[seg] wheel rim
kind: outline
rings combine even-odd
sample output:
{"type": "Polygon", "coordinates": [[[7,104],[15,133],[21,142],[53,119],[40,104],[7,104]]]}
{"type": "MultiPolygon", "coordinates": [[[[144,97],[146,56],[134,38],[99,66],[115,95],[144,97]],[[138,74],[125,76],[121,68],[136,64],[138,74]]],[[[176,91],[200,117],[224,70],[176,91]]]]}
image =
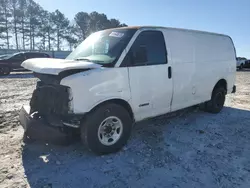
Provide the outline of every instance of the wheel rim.
{"type": "Polygon", "coordinates": [[[221,108],[223,106],[224,102],[224,97],[222,93],[220,92],[221,93],[217,93],[215,99],[216,106],[217,108],[221,108]]]}
{"type": "Polygon", "coordinates": [[[123,130],[123,125],[121,121],[118,117],[112,116],[110,116],[103,120],[99,126],[98,131],[98,138],[100,142],[104,145],[109,146],[115,144],[120,138],[122,134],[123,130]]]}

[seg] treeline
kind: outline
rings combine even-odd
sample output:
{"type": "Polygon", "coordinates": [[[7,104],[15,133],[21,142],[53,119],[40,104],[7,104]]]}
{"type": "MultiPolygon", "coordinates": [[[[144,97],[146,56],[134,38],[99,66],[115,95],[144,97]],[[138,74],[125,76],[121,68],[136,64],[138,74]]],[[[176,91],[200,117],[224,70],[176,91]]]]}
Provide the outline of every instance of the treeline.
{"type": "Polygon", "coordinates": [[[58,10],[54,12],[49,12],[45,10],[37,3],[32,0],[0,0],[0,48],[14,49],[45,50],[56,50],[60,51],[65,46],[70,50],[74,47],[91,33],[102,29],[118,27],[127,25],[121,23],[116,19],[108,19],[106,15],[95,12],[88,13],[84,12],[79,12],[75,15],[74,20],[70,21],[63,13],[58,10]]]}

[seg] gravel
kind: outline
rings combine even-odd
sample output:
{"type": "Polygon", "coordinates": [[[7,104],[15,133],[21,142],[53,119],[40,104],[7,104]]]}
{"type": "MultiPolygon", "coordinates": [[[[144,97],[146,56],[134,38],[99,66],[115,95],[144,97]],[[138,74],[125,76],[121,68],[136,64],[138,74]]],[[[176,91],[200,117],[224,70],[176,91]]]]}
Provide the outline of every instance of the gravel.
{"type": "Polygon", "coordinates": [[[51,188],[86,187],[167,187],[187,188],[192,187],[212,188],[216,187],[225,188],[233,187],[250,188],[250,182],[250,76],[250,71],[237,72],[237,93],[228,95],[225,107],[221,113],[216,115],[203,112],[194,108],[169,116],[165,116],[142,122],[137,124],[127,145],[118,153],[102,156],[96,156],[86,150],[79,142],[68,146],[57,146],[44,143],[33,143],[26,145],[22,142],[23,131],[18,120],[18,112],[22,105],[28,103],[37,80],[28,74],[11,75],[6,78],[0,77],[0,188],[32,187],[36,188],[45,187],[51,188]]]}

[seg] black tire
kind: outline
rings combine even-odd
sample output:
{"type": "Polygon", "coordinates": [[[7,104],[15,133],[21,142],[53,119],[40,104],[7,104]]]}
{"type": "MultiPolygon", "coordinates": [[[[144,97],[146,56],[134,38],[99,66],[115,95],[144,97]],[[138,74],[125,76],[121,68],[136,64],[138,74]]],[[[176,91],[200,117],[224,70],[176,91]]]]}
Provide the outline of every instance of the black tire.
{"type": "Polygon", "coordinates": [[[218,87],[220,88],[215,88],[215,89],[212,94],[211,100],[205,103],[205,111],[212,113],[219,113],[222,109],[224,105],[226,97],[226,92],[224,88],[222,87],[218,87]]]}
{"type": "Polygon", "coordinates": [[[242,70],[244,66],[242,65],[244,64],[241,64],[239,69],[242,70]]]}
{"type": "Polygon", "coordinates": [[[86,116],[86,118],[82,121],[81,128],[81,139],[84,145],[91,151],[98,155],[112,153],[119,151],[127,142],[130,136],[132,128],[133,121],[128,112],[126,109],[119,105],[111,103],[107,103],[107,104],[102,105],[86,116]],[[107,118],[112,116],[118,118],[122,123],[122,130],[120,138],[112,145],[107,146],[107,145],[102,144],[99,138],[98,131],[99,127],[103,121],[107,118]]]}
{"type": "Polygon", "coordinates": [[[10,74],[11,70],[11,68],[9,67],[2,67],[3,75],[5,75],[5,76],[10,74]]]}
{"type": "Polygon", "coordinates": [[[4,74],[3,69],[4,68],[0,67],[0,76],[3,76],[4,74]]]}
{"type": "Polygon", "coordinates": [[[35,140],[31,138],[25,133],[23,135],[23,143],[27,144],[31,144],[31,143],[35,142],[35,140]]]}

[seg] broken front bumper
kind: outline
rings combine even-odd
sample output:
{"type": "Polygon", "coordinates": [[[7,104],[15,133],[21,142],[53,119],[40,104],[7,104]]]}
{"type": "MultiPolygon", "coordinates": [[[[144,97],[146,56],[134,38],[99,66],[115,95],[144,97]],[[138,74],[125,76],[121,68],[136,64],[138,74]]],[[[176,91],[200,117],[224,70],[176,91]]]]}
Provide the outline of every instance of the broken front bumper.
{"type": "Polygon", "coordinates": [[[69,141],[69,134],[66,134],[68,133],[62,131],[63,124],[61,127],[59,126],[56,127],[51,125],[43,119],[39,119],[34,117],[30,114],[30,107],[28,106],[23,106],[20,111],[19,118],[20,122],[24,129],[24,135],[33,140],[41,140],[47,142],[45,143],[62,144],[67,144],[69,141]]]}

